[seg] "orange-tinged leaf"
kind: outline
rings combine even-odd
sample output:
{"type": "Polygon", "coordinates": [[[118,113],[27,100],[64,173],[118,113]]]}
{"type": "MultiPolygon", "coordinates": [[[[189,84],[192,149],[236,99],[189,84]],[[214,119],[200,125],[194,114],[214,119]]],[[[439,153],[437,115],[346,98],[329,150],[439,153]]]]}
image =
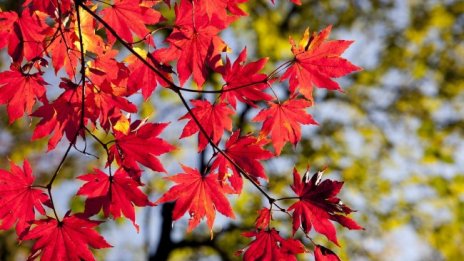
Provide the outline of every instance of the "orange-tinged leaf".
{"type": "Polygon", "coordinates": [[[172,201],[176,201],[173,213],[173,220],[177,220],[183,216],[186,211],[190,215],[188,231],[193,230],[205,216],[207,220],[207,224],[210,229],[211,233],[216,213],[216,210],[228,217],[235,218],[233,211],[228,200],[225,195],[226,191],[224,186],[219,182],[217,174],[209,174],[203,177],[197,170],[186,166],[182,166],[184,172],[167,178],[177,184],[173,187],[160,198],[155,204],[172,201]]]}
{"type": "Polygon", "coordinates": [[[266,135],[271,135],[272,143],[274,147],[276,154],[280,155],[282,149],[286,142],[288,141],[295,145],[296,145],[301,138],[301,124],[305,125],[310,124],[317,125],[317,122],[312,118],[313,117],[304,110],[312,105],[309,101],[301,99],[292,98],[282,103],[269,103],[270,108],[261,110],[252,121],[263,121],[262,132],[266,135]]]}
{"type": "Polygon", "coordinates": [[[331,31],[330,25],[318,34],[314,33],[310,36],[308,28],[305,32],[302,39],[297,46],[291,37],[290,42],[292,46],[292,51],[295,56],[294,60],[291,65],[282,76],[281,80],[289,79],[290,86],[290,90],[293,94],[298,89],[300,93],[304,95],[309,100],[313,101],[312,91],[314,86],[331,90],[341,90],[339,84],[331,79],[344,76],[350,73],[363,69],[354,65],[340,56],[352,43],[352,41],[338,40],[330,41],[326,41],[331,31]]]}

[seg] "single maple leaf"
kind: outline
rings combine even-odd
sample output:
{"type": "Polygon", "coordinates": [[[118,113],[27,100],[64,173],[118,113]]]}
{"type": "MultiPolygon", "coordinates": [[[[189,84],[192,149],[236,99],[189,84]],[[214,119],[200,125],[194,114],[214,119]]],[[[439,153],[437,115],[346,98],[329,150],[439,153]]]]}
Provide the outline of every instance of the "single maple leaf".
{"type": "Polygon", "coordinates": [[[252,121],[263,121],[263,124],[261,132],[265,135],[271,135],[272,143],[277,155],[280,155],[282,149],[286,142],[288,141],[295,145],[296,145],[301,138],[301,124],[305,125],[310,124],[317,125],[317,122],[313,119],[311,115],[306,113],[305,108],[310,107],[312,103],[303,99],[290,98],[290,99],[282,103],[276,103],[270,102],[269,104],[270,108],[261,110],[252,121]]]}
{"type": "Polygon", "coordinates": [[[14,29],[12,34],[10,34],[8,47],[8,54],[12,57],[14,62],[21,62],[23,58],[25,58],[30,61],[34,58],[41,56],[44,49],[44,40],[51,30],[51,29],[45,22],[48,15],[39,11],[33,11],[26,7],[22,12],[20,17],[16,21],[13,27],[14,29]]]}
{"type": "Polygon", "coordinates": [[[243,236],[248,237],[255,237],[255,240],[250,243],[246,250],[237,251],[237,254],[242,254],[244,251],[243,260],[246,261],[252,261],[256,260],[263,261],[297,261],[296,255],[307,251],[304,246],[299,240],[291,239],[286,240],[280,236],[278,231],[273,228],[267,230],[262,230],[255,232],[256,231],[242,233],[243,236]]]}
{"type": "Polygon", "coordinates": [[[269,86],[267,82],[267,75],[265,74],[258,73],[265,65],[268,59],[264,58],[257,61],[246,64],[245,63],[247,52],[245,47],[232,65],[228,57],[226,60],[226,64],[221,71],[223,78],[226,83],[223,88],[224,91],[220,97],[222,101],[227,101],[234,108],[236,108],[236,101],[237,99],[250,105],[255,107],[254,102],[259,101],[267,101],[272,100],[272,96],[264,92],[264,89],[268,88],[269,86]]]}
{"type": "Polygon", "coordinates": [[[210,20],[207,14],[197,9],[193,10],[192,2],[187,0],[182,0],[178,6],[176,3],[175,10],[176,17],[175,24],[175,28],[166,40],[170,47],[161,49],[156,52],[156,56],[160,58],[160,62],[167,63],[177,59],[177,70],[180,83],[182,86],[193,73],[193,81],[201,88],[208,75],[208,68],[215,69],[220,65],[220,53],[227,50],[227,46],[217,34],[229,24],[225,24],[214,15],[210,20]]]}
{"type": "Polygon", "coordinates": [[[92,114],[98,116],[101,125],[105,130],[109,130],[112,122],[115,122],[123,116],[122,111],[133,113],[137,112],[137,107],[133,104],[123,97],[116,95],[117,91],[113,90],[113,85],[108,82],[109,81],[105,81],[98,87],[90,85],[89,86],[94,92],[86,94],[87,103],[93,102],[93,110],[92,114]]]}
{"type": "Polygon", "coordinates": [[[11,228],[17,220],[16,232],[19,237],[30,225],[29,222],[35,219],[35,211],[37,211],[44,216],[45,212],[43,205],[50,206],[49,197],[41,189],[37,189],[32,187],[35,178],[32,174],[32,170],[28,161],[24,161],[23,165],[23,169],[11,162],[10,165],[10,172],[4,170],[0,170],[0,206],[2,206],[0,209],[0,229],[5,230],[11,228]]]}
{"type": "Polygon", "coordinates": [[[20,238],[22,240],[37,240],[33,246],[28,260],[34,260],[41,255],[41,260],[46,261],[50,260],[59,261],[65,261],[96,260],[89,248],[89,246],[95,249],[106,248],[111,247],[99,233],[93,229],[102,222],[90,220],[77,215],[69,215],[69,211],[61,221],[49,217],[46,219],[34,221],[33,228],[20,238]]]}
{"type": "Polygon", "coordinates": [[[297,46],[291,37],[290,42],[292,46],[292,51],[295,56],[291,65],[282,76],[281,80],[289,79],[290,86],[290,90],[293,94],[296,89],[308,99],[313,101],[312,91],[314,86],[331,90],[341,90],[339,84],[331,79],[341,77],[353,72],[363,69],[354,65],[340,56],[353,42],[342,40],[326,41],[332,29],[330,25],[318,34],[314,33],[310,37],[308,28],[305,32],[302,39],[297,46]]]}
{"type": "Polygon", "coordinates": [[[9,123],[10,123],[23,116],[24,113],[30,114],[37,99],[41,100],[42,102],[46,102],[46,98],[45,94],[46,90],[44,86],[48,84],[43,80],[41,72],[30,74],[24,73],[18,64],[11,64],[10,71],[0,72],[0,104],[7,104],[7,110],[9,118],[9,123]]]}
{"type": "Polygon", "coordinates": [[[56,75],[60,69],[64,68],[69,77],[72,78],[76,76],[77,72],[77,66],[79,62],[80,55],[80,51],[75,47],[75,44],[78,40],[77,34],[72,29],[66,28],[61,29],[57,28],[54,30],[60,30],[57,36],[52,41],[48,46],[46,50],[50,55],[52,59],[52,64],[55,70],[56,75]]]}
{"type": "MultiPolygon", "coordinates": [[[[147,24],[156,24],[162,20],[161,14],[156,10],[137,4],[139,3],[131,0],[117,0],[108,7],[103,9],[101,13],[105,20],[116,32],[122,39],[129,43],[133,42],[132,32],[141,38],[146,37],[150,32],[146,27],[147,24]]],[[[111,32],[107,31],[107,36],[110,43],[114,43],[115,39],[111,32]]]]}
{"type": "MultiPolygon", "coordinates": [[[[81,136],[83,131],[80,127],[82,104],[82,85],[78,85],[68,80],[64,79],[59,86],[65,90],[56,100],[51,103],[46,103],[31,114],[31,116],[42,118],[35,128],[32,137],[32,141],[46,136],[53,133],[51,138],[48,143],[48,151],[54,149],[63,136],[64,134],[70,142],[74,142],[78,131],[81,136]]],[[[98,117],[94,110],[95,103],[91,95],[85,99],[84,126],[89,120],[95,122],[98,117]]],[[[86,93],[90,94],[94,91],[86,84],[86,93]]]]}
{"type": "Polygon", "coordinates": [[[258,229],[265,230],[263,229],[268,229],[271,219],[272,219],[271,210],[267,208],[263,208],[258,212],[258,216],[255,222],[255,228],[258,229]]]}
{"type": "Polygon", "coordinates": [[[189,212],[190,217],[188,227],[188,231],[193,230],[200,222],[202,218],[206,216],[208,226],[212,236],[212,229],[216,213],[216,210],[225,216],[235,218],[233,211],[228,200],[224,193],[231,193],[230,188],[220,183],[218,179],[218,175],[211,173],[205,176],[201,175],[198,170],[182,165],[184,172],[167,178],[177,184],[169,189],[155,204],[157,204],[171,201],[175,201],[175,205],[172,216],[173,220],[177,220],[183,216],[185,212],[189,212]]]}
{"type": "Polygon", "coordinates": [[[114,157],[119,165],[127,169],[138,170],[137,162],[155,171],[166,172],[160,161],[157,157],[162,154],[172,151],[175,147],[171,145],[164,140],[157,137],[169,123],[145,123],[138,120],[130,124],[127,134],[116,130],[115,131],[115,144],[109,148],[110,156],[110,163],[114,157]]]}
{"type": "Polygon", "coordinates": [[[237,16],[243,16],[248,15],[238,7],[238,4],[246,2],[249,0],[194,0],[195,10],[196,13],[202,13],[207,14],[208,19],[212,19],[213,15],[217,19],[222,21],[224,24],[228,24],[232,22],[238,18],[237,16]],[[228,10],[230,13],[231,15],[228,14],[228,10]]]}
{"type": "MultiPolygon", "coordinates": [[[[267,140],[263,139],[258,139],[254,136],[248,135],[240,137],[240,132],[238,130],[234,132],[226,143],[224,151],[232,160],[251,176],[255,181],[259,183],[258,177],[267,180],[267,178],[264,169],[259,160],[265,160],[273,157],[272,153],[264,149],[263,146],[267,144],[267,140]]],[[[239,171],[224,155],[218,154],[212,164],[211,169],[218,169],[220,181],[223,181],[227,178],[230,182],[236,193],[240,193],[243,186],[243,181],[239,171]],[[231,175],[228,174],[228,170],[232,171],[231,175]]]]}
{"type": "MultiPolygon", "coordinates": [[[[170,85],[159,75],[159,74],[155,72],[139,59],[134,56],[130,56],[131,59],[127,59],[129,63],[130,74],[127,85],[128,89],[137,90],[142,89],[142,94],[144,99],[147,100],[153,92],[158,84],[166,87],[170,85]]],[[[172,71],[170,67],[161,65],[154,56],[156,53],[148,54],[144,50],[137,48],[133,48],[145,59],[154,67],[167,79],[171,79],[172,78],[170,74],[172,71]]]]}
{"type": "Polygon", "coordinates": [[[340,191],[344,182],[329,180],[322,181],[322,177],[323,171],[318,171],[310,179],[307,172],[302,179],[295,168],[293,172],[294,183],[291,187],[300,200],[289,207],[288,211],[293,211],[293,235],[301,226],[306,234],[310,232],[312,225],[318,233],[323,234],[331,241],[338,245],[335,228],[330,219],[337,221],[342,220],[341,224],[350,229],[363,229],[356,222],[345,216],[341,216],[353,212],[350,208],[344,205],[336,196],[340,191]]]}
{"type": "MultiPolygon", "coordinates": [[[[192,105],[194,106],[191,110],[206,132],[208,136],[207,138],[201,131],[199,134],[198,150],[201,151],[205,149],[208,144],[208,139],[211,139],[214,143],[218,143],[221,139],[225,130],[232,131],[232,121],[230,116],[234,114],[234,110],[229,107],[226,103],[216,103],[212,104],[207,100],[191,100],[192,105]]],[[[187,113],[178,120],[189,119],[189,121],[184,128],[180,138],[188,137],[200,131],[200,129],[190,113],[187,113]]]]}
{"type": "Polygon", "coordinates": [[[315,261],[340,261],[340,258],[332,251],[331,250],[319,245],[316,245],[314,251],[315,261]]]}
{"type": "Polygon", "coordinates": [[[138,231],[139,227],[135,222],[135,215],[134,206],[153,206],[146,195],[139,188],[140,184],[131,178],[124,169],[121,168],[116,171],[114,175],[110,176],[95,168],[93,173],[88,174],[77,177],[77,178],[86,182],[78,191],[76,195],[82,195],[87,196],[85,203],[85,213],[90,216],[96,214],[102,209],[106,218],[111,214],[115,218],[121,217],[121,214],[130,219],[138,231]]]}

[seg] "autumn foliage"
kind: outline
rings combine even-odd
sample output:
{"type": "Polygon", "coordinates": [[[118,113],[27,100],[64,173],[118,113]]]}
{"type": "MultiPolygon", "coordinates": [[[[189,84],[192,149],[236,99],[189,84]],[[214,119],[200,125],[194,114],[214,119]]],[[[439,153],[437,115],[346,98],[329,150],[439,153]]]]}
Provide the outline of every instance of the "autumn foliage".
{"type": "Polygon", "coordinates": [[[175,201],[172,219],[177,220],[189,213],[188,231],[194,230],[205,218],[212,237],[216,211],[233,220],[235,215],[229,199],[244,193],[243,182],[250,182],[268,203],[258,212],[255,229],[242,234],[252,240],[248,246],[237,252],[245,260],[296,260],[296,255],[313,250],[316,260],[339,260],[335,253],[313,241],[295,237],[298,230],[308,238],[313,229],[338,245],[334,221],[349,229],[363,229],[347,215],[352,212],[337,196],[343,186],[342,182],[322,179],[323,170],[310,175],[309,168],[302,177],[296,169],[293,174],[292,194],[272,197],[263,185],[263,181],[271,182],[262,163],[266,160],[279,156],[287,143],[295,145],[301,140],[301,125],[318,125],[307,109],[314,105],[313,96],[314,87],[340,91],[341,87],[334,79],[362,69],[340,57],[352,42],[341,40],[329,40],[331,25],[318,33],[307,30],[299,42],[290,39],[289,47],[295,57],[283,62],[272,72],[265,73],[266,58],[248,62],[247,49],[231,50],[220,33],[247,13],[240,9],[248,0],[221,0],[139,1],[29,0],[24,2],[21,14],[10,11],[0,12],[0,48],[5,48],[12,61],[10,68],[0,74],[0,104],[5,104],[10,124],[21,119],[37,118],[31,140],[48,139],[48,152],[61,144],[66,147],[62,160],[46,184],[36,184],[32,168],[25,158],[22,168],[12,163],[9,171],[0,169],[0,230],[15,228],[19,241],[34,240],[29,260],[40,257],[44,260],[94,260],[91,249],[107,248],[111,246],[96,230],[103,217],[128,218],[138,230],[135,218],[135,206],[144,207],[175,201]],[[166,173],[173,186],[154,203],[143,191],[142,174],[149,170],[165,175],[166,171],[158,156],[172,152],[176,148],[158,136],[169,127],[169,123],[153,123],[137,117],[138,108],[128,98],[141,95],[147,101],[158,87],[168,89],[184,106],[186,114],[177,120],[185,124],[180,138],[195,137],[198,141],[198,153],[209,147],[210,159],[205,170],[183,165],[181,174],[166,173]],[[93,139],[106,153],[106,166],[94,166],[92,173],[82,173],[76,177],[81,186],[76,195],[85,199],[85,210],[81,213],[67,213],[63,218],[57,215],[52,194],[53,186],[63,164],[79,139],[86,141],[93,139]],[[233,124],[239,104],[252,106],[257,112],[252,121],[262,128],[259,132],[245,134],[233,124]],[[288,233],[281,233],[271,224],[275,211],[288,214],[288,233]],[[43,75],[50,63],[60,81],[58,86],[47,84],[43,75]],[[157,46],[153,36],[161,29],[169,31],[161,47],[157,46]],[[174,19],[165,18],[160,11],[161,7],[174,9],[174,19]],[[205,84],[213,73],[223,82],[218,85],[205,84]],[[96,132],[104,132],[111,138],[107,143],[97,138],[96,132]],[[279,97],[274,88],[285,88],[288,97],[279,97]],[[197,92],[199,98],[187,100],[184,95],[197,92]],[[239,53],[235,61],[229,57],[232,52],[239,53]]]}

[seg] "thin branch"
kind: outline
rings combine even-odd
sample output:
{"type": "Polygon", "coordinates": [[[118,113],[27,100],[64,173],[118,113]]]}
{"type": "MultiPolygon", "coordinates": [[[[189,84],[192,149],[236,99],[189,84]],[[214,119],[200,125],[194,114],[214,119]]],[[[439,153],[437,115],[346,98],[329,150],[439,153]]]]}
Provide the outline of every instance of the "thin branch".
{"type": "Polygon", "coordinates": [[[244,177],[248,180],[266,197],[270,204],[274,204],[280,211],[286,212],[287,211],[275,203],[275,199],[268,194],[251,176],[247,171],[246,171],[239,165],[225,152],[217,146],[208,134],[199,121],[196,116],[192,111],[187,102],[180,91],[176,91],[183,104],[200,130],[201,134],[205,136],[212,147],[217,150],[217,152],[224,156],[244,177]]]}

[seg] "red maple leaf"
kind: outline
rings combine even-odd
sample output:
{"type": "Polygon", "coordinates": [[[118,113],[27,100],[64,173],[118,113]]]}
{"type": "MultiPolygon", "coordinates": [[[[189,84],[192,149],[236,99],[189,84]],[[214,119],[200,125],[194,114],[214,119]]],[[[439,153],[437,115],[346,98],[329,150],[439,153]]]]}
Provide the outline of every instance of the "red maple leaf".
{"type": "MultiPolygon", "coordinates": [[[[226,147],[224,151],[233,161],[249,174],[250,174],[253,179],[258,182],[258,178],[267,179],[264,169],[259,161],[269,159],[274,155],[262,147],[268,142],[264,139],[258,139],[254,136],[248,135],[240,137],[240,132],[238,130],[234,132],[226,143],[226,147]]],[[[219,176],[220,180],[224,180],[228,178],[236,193],[240,193],[242,189],[243,183],[239,170],[222,154],[218,154],[211,167],[213,170],[218,168],[219,176]],[[232,175],[228,175],[228,169],[232,170],[232,175]]]]}
{"type": "Polygon", "coordinates": [[[188,231],[193,230],[200,222],[202,218],[206,216],[208,226],[211,233],[216,213],[216,210],[228,217],[235,218],[234,214],[225,193],[230,193],[231,189],[219,182],[217,174],[209,174],[205,176],[201,175],[198,170],[182,165],[183,171],[185,172],[166,178],[178,184],[169,189],[155,204],[167,202],[175,200],[175,205],[172,216],[173,220],[177,220],[182,217],[187,210],[190,216],[188,228],[188,231]]]}
{"type": "Polygon", "coordinates": [[[166,172],[157,156],[172,151],[175,147],[171,145],[162,139],[157,137],[169,123],[145,123],[139,120],[137,120],[131,124],[126,133],[115,130],[115,144],[109,148],[110,156],[110,161],[115,158],[119,165],[127,169],[138,170],[137,162],[155,171],[166,172]]]}
{"type": "Polygon", "coordinates": [[[55,70],[56,75],[60,69],[64,68],[64,69],[70,78],[76,77],[77,69],[77,65],[79,62],[80,55],[80,51],[75,47],[75,44],[78,40],[78,38],[74,29],[75,28],[57,28],[54,30],[60,30],[58,34],[54,40],[49,44],[47,48],[47,52],[51,55],[52,60],[52,64],[55,70]]]}
{"type": "Polygon", "coordinates": [[[228,57],[226,63],[221,72],[226,83],[223,88],[224,92],[220,96],[222,101],[227,101],[234,108],[236,108],[236,101],[237,99],[250,105],[254,106],[254,102],[259,101],[268,101],[272,99],[272,96],[264,92],[264,89],[268,88],[267,75],[265,74],[258,73],[265,65],[267,59],[265,58],[246,64],[245,63],[247,52],[245,47],[232,65],[228,57]]]}
{"type": "Polygon", "coordinates": [[[271,135],[272,143],[277,155],[280,155],[282,149],[286,142],[288,141],[295,145],[296,145],[301,138],[301,124],[312,124],[317,125],[317,122],[313,119],[311,115],[306,113],[305,108],[309,107],[313,104],[307,100],[292,98],[282,103],[276,103],[270,102],[269,104],[270,108],[261,110],[253,119],[253,121],[264,121],[261,132],[265,135],[271,135]]]}
{"type": "Polygon", "coordinates": [[[91,216],[98,213],[103,207],[103,212],[106,218],[111,214],[115,218],[121,217],[121,213],[127,218],[131,220],[138,231],[138,226],[135,222],[135,215],[134,206],[153,206],[145,194],[138,188],[140,184],[133,180],[124,169],[119,168],[113,176],[109,176],[98,169],[94,169],[95,172],[80,176],[77,178],[87,182],[78,190],[77,195],[84,195],[88,197],[85,203],[85,213],[91,216]]]}
{"type": "MultiPolygon", "coordinates": [[[[51,138],[48,143],[48,151],[54,149],[65,133],[67,138],[70,142],[74,142],[78,131],[82,131],[80,125],[82,105],[82,85],[77,85],[69,80],[66,80],[60,83],[60,87],[66,90],[52,103],[46,103],[30,115],[42,118],[35,128],[32,137],[32,141],[46,136],[53,133],[51,138]]],[[[94,100],[86,98],[84,109],[84,125],[89,119],[94,122],[98,116],[94,112],[94,100]]],[[[86,87],[86,93],[91,93],[94,91],[87,86],[86,87]]]]}
{"type": "Polygon", "coordinates": [[[44,49],[44,39],[50,31],[50,27],[45,22],[47,15],[39,11],[32,11],[28,8],[25,8],[22,12],[21,16],[17,19],[13,27],[14,29],[10,35],[8,47],[9,47],[8,52],[15,62],[21,62],[24,56],[28,60],[32,60],[33,58],[40,57],[44,49]]]}
{"type": "Polygon", "coordinates": [[[161,49],[157,52],[157,57],[160,57],[161,61],[166,63],[177,59],[177,69],[179,76],[180,84],[183,85],[192,74],[195,82],[200,88],[208,75],[208,68],[214,69],[218,67],[220,60],[220,54],[227,49],[226,45],[218,35],[219,32],[227,26],[214,15],[210,20],[207,14],[197,9],[193,10],[192,2],[187,0],[182,0],[179,5],[175,5],[175,11],[176,17],[174,30],[166,40],[171,45],[167,48],[161,49]]]}
{"type": "Polygon", "coordinates": [[[43,205],[50,206],[49,197],[41,189],[32,188],[32,185],[35,179],[28,161],[24,161],[23,165],[23,169],[11,162],[10,165],[10,173],[4,170],[0,170],[0,225],[0,229],[5,230],[11,228],[17,220],[16,231],[18,236],[30,226],[29,222],[35,219],[35,210],[44,215],[45,211],[43,205]]]}
{"type": "Polygon", "coordinates": [[[316,245],[314,251],[315,261],[340,261],[340,258],[332,251],[331,250],[319,245],[316,245]]]}
{"type": "Polygon", "coordinates": [[[45,90],[46,92],[44,85],[48,84],[44,81],[40,72],[31,74],[24,73],[18,64],[11,64],[10,71],[0,72],[0,104],[7,104],[7,110],[10,123],[21,117],[25,113],[30,114],[37,98],[42,101],[46,101],[45,90]]]}
{"type": "Polygon", "coordinates": [[[14,29],[13,26],[16,21],[18,18],[18,16],[16,12],[12,12],[12,11],[8,12],[4,11],[0,11],[0,49],[3,48],[8,45],[10,36],[14,33],[14,29]]]}
{"type": "Polygon", "coordinates": [[[90,85],[89,86],[94,92],[86,94],[86,103],[93,103],[93,109],[91,114],[96,116],[99,118],[100,124],[105,130],[109,130],[110,126],[110,122],[117,122],[118,119],[122,117],[122,111],[124,111],[132,113],[137,112],[137,107],[133,104],[123,97],[116,95],[117,91],[112,88],[113,86],[107,81],[105,81],[98,87],[90,85]]]}
{"type": "MultiPolygon", "coordinates": [[[[232,131],[232,121],[230,116],[234,114],[234,110],[229,107],[226,103],[216,103],[212,104],[207,100],[191,100],[191,104],[195,107],[190,110],[195,116],[208,135],[206,138],[202,132],[199,133],[198,151],[203,151],[208,143],[208,137],[215,143],[218,143],[221,139],[225,130],[232,131]]],[[[189,121],[184,128],[180,138],[188,137],[200,131],[200,129],[190,113],[187,113],[178,120],[189,119],[189,121]]]]}
{"type": "Polygon", "coordinates": [[[290,40],[292,47],[292,51],[295,56],[294,60],[291,65],[282,76],[282,80],[289,78],[290,82],[290,89],[293,94],[298,87],[300,93],[304,95],[309,100],[313,101],[312,91],[314,86],[331,90],[341,90],[339,84],[331,79],[341,77],[355,71],[363,69],[352,64],[347,60],[339,56],[351,45],[353,41],[338,40],[330,41],[325,41],[331,32],[331,26],[329,26],[317,34],[314,32],[310,38],[308,28],[305,32],[303,38],[297,46],[291,37],[290,40]]]}
{"type": "MultiPolygon", "coordinates": [[[[128,81],[127,85],[128,89],[135,90],[142,89],[142,96],[146,101],[155,89],[158,83],[163,86],[170,86],[159,74],[155,72],[141,61],[134,56],[130,62],[129,69],[131,72],[128,81]]],[[[146,56],[146,60],[162,74],[167,80],[172,78],[170,74],[172,72],[171,67],[165,65],[163,66],[155,59],[154,54],[141,55],[146,56]]]]}
{"type": "Polygon", "coordinates": [[[322,177],[323,171],[316,172],[310,179],[307,172],[302,179],[295,168],[293,172],[294,183],[291,187],[300,200],[289,207],[288,211],[293,211],[293,234],[301,227],[306,234],[310,232],[312,225],[317,232],[326,236],[331,241],[338,245],[335,228],[330,219],[338,222],[349,229],[363,229],[354,221],[347,217],[342,215],[348,214],[352,212],[350,208],[344,205],[336,196],[340,191],[343,185],[343,182],[328,180],[321,181],[322,177]],[[339,220],[343,220],[341,223],[339,220]]]}
{"type": "MultiPolygon", "coordinates": [[[[146,28],[146,24],[155,24],[161,21],[162,17],[160,13],[154,9],[143,6],[131,0],[116,0],[115,3],[102,10],[101,13],[105,20],[116,32],[122,39],[129,43],[133,42],[132,32],[141,38],[145,37],[151,32],[146,28]]],[[[107,31],[107,36],[110,43],[114,43],[115,39],[111,32],[107,31]]]]}
{"type": "Polygon", "coordinates": [[[99,233],[93,229],[102,222],[88,220],[88,219],[75,215],[70,216],[69,211],[61,221],[49,217],[43,220],[38,220],[33,223],[33,228],[20,238],[23,240],[30,240],[37,239],[32,249],[28,260],[34,260],[41,255],[41,260],[47,261],[50,260],[62,261],[95,260],[93,255],[88,246],[97,249],[111,247],[99,233]]]}
{"type": "Polygon", "coordinates": [[[248,15],[238,7],[238,4],[246,2],[249,0],[195,0],[194,2],[200,12],[207,14],[210,20],[213,16],[221,20],[227,24],[233,21],[238,17],[235,16],[243,16],[248,15]],[[233,15],[228,15],[227,11],[228,11],[233,15]]]}
{"type": "Polygon", "coordinates": [[[252,261],[256,260],[263,261],[298,261],[295,255],[306,252],[304,245],[299,240],[291,239],[285,239],[280,236],[278,231],[273,228],[266,230],[262,230],[255,232],[256,231],[242,233],[243,236],[248,237],[256,237],[254,241],[252,241],[246,250],[237,251],[237,254],[244,252],[243,259],[245,261],[252,261]]]}
{"type": "Polygon", "coordinates": [[[53,17],[54,16],[58,16],[58,13],[63,14],[67,14],[71,9],[72,5],[70,0],[27,0],[21,5],[26,6],[32,3],[31,9],[35,9],[40,10],[40,11],[45,12],[53,17]],[[58,8],[61,8],[60,12],[57,11],[58,8]]]}
{"type": "Polygon", "coordinates": [[[263,208],[258,212],[258,216],[255,222],[255,228],[258,229],[265,230],[263,229],[268,229],[271,219],[272,219],[271,210],[267,208],[263,208]]]}

